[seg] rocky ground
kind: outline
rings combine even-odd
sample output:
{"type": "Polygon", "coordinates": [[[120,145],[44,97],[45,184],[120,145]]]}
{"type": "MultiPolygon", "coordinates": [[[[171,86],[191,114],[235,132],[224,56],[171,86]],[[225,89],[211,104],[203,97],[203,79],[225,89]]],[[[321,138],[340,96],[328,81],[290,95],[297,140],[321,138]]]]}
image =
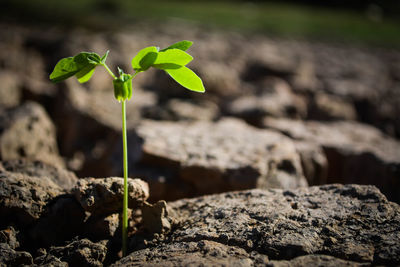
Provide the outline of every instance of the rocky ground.
{"type": "Polygon", "coordinates": [[[181,27],[178,31],[170,25],[106,34],[74,30],[65,31],[0,24],[0,266],[100,266],[104,265],[225,266],[312,266],[400,265],[400,259],[400,127],[400,51],[278,39],[181,27]],[[133,98],[127,105],[129,160],[130,177],[140,177],[129,181],[130,233],[129,257],[120,258],[120,214],[122,199],[122,155],[119,103],[114,100],[109,75],[99,68],[89,83],[83,85],[71,80],[55,85],[49,82],[48,75],[59,59],[85,50],[102,54],[110,48],[109,65],[113,68],[119,66],[129,72],[131,59],[140,48],[152,45],[163,47],[183,39],[195,41],[190,53],[196,58],[190,66],[203,78],[207,94],[191,93],[178,86],[161,72],[151,71],[135,77],[133,98]]]}

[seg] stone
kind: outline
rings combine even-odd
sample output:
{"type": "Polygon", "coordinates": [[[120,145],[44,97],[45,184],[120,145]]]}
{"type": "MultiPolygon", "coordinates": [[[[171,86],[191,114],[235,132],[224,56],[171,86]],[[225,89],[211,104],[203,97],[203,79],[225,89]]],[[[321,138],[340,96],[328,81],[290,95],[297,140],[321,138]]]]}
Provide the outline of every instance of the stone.
{"type": "Polygon", "coordinates": [[[19,242],[17,238],[17,231],[11,226],[9,226],[5,229],[0,231],[0,243],[5,243],[9,245],[11,249],[15,249],[19,247],[20,246],[19,242]]]}
{"type": "Polygon", "coordinates": [[[145,202],[141,209],[142,213],[142,224],[145,230],[150,233],[165,234],[169,233],[173,225],[177,224],[178,219],[177,219],[173,210],[168,207],[166,201],[159,201],[154,204],[147,203],[145,202]]]}
{"type": "Polygon", "coordinates": [[[29,102],[25,104],[0,114],[0,160],[8,160],[24,158],[31,160],[39,160],[57,166],[63,166],[64,162],[59,155],[56,138],[56,130],[52,122],[44,109],[38,104],[33,102],[29,102]]]}
{"type": "Polygon", "coordinates": [[[345,183],[372,184],[377,186],[392,201],[400,202],[400,143],[396,140],[391,138],[375,128],[364,124],[342,121],[326,123],[311,121],[304,122],[284,119],[265,118],[264,123],[265,127],[271,129],[278,130],[296,140],[303,141],[312,142],[322,147],[326,156],[328,163],[327,183],[345,183]]]}
{"type": "MultiPolygon", "coordinates": [[[[136,165],[156,169],[167,169],[174,172],[171,176],[176,179],[165,183],[182,184],[189,187],[179,195],[186,197],[197,195],[261,187],[294,188],[307,185],[301,167],[300,158],[293,143],[286,137],[275,132],[256,129],[237,119],[225,119],[216,123],[206,122],[184,123],[144,121],[137,127],[137,135],[143,139],[141,160],[136,165]]],[[[169,199],[181,188],[175,188],[165,194],[161,199],[169,199]]],[[[135,172],[136,166],[129,168],[135,172]]]]}
{"type": "Polygon", "coordinates": [[[15,107],[19,104],[21,99],[22,91],[20,86],[21,82],[22,81],[18,80],[18,76],[13,72],[9,71],[0,71],[0,107],[6,108],[10,108],[15,107]]]}
{"type": "Polygon", "coordinates": [[[4,243],[0,243],[0,265],[1,267],[12,266],[21,266],[32,265],[33,263],[32,255],[25,251],[16,251],[11,248],[8,244],[4,243]]]}
{"type": "MultiPolygon", "coordinates": [[[[400,232],[398,227],[400,220],[400,206],[388,200],[375,186],[349,185],[332,184],[291,190],[273,189],[264,190],[258,189],[207,196],[191,199],[178,200],[169,204],[176,212],[183,222],[171,235],[168,242],[179,243],[196,242],[208,240],[227,246],[235,247],[265,255],[271,260],[292,260],[300,256],[321,254],[335,257],[342,260],[377,265],[396,265],[400,263],[400,245],[397,241],[400,237],[400,232]]],[[[140,255],[142,251],[136,251],[134,255],[140,255]]],[[[142,254],[146,255],[145,249],[142,254]]]]}
{"type": "Polygon", "coordinates": [[[280,267],[301,266],[324,266],[328,267],[345,266],[359,267],[360,266],[370,266],[370,264],[344,260],[335,257],[324,255],[306,255],[304,256],[300,256],[288,261],[281,260],[283,261],[276,260],[268,262],[268,266],[275,267],[280,267]]]}
{"type": "Polygon", "coordinates": [[[34,261],[35,264],[39,266],[52,267],[67,267],[69,266],[67,262],[63,261],[62,261],[57,257],[49,254],[45,254],[35,258],[34,261]]]}
{"type": "Polygon", "coordinates": [[[333,95],[319,93],[316,94],[311,102],[308,113],[308,119],[315,120],[321,120],[325,121],[336,120],[357,120],[357,112],[353,103],[341,97],[333,95]]]}
{"type": "Polygon", "coordinates": [[[4,172],[0,172],[0,205],[1,225],[8,225],[8,223],[13,223],[19,226],[24,227],[30,225],[44,213],[49,202],[62,193],[62,189],[49,179],[38,178],[16,173],[4,172]]]}
{"type": "MultiPolygon", "coordinates": [[[[75,188],[72,189],[72,193],[85,211],[90,213],[92,217],[103,217],[111,214],[120,212],[122,208],[123,192],[123,178],[117,177],[110,177],[106,178],[85,178],[79,180],[75,188]]],[[[147,183],[139,179],[132,179],[128,178],[128,202],[129,208],[134,209],[140,207],[145,200],[149,197],[149,191],[147,183]]]]}
{"type": "Polygon", "coordinates": [[[267,78],[269,79],[264,79],[256,85],[258,93],[239,97],[228,104],[227,110],[226,112],[230,115],[241,118],[254,125],[258,126],[262,124],[262,120],[266,115],[274,117],[305,118],[307,114],[307,108],[305,100],[292,92],[289,85],[283,79],[275,78],[267,78]]]}
{"type": "Polygon", "coordinates": [[[48,250],[48,254],[52,255],[59,259],[60,261],[68,263],[68,266],[82,266],[89,267],[102,266],[107,254],[107,247],[101,242],[94,243],[87,239],[81,239],[69,242],[66,246],[52,247],[48,250]]]}
{"type": "Polygon", "coordinates": [[[209,240],[203,240],[196,242],[182,242],[163,244],[153,248],[148,248],[136,251],[123,258],[111,266],[115,267],[120,266],[236,266],[240,267],[244,266],[265,265],[268,261],[268,257],[259,253],[247,252],[243,249],[234,246],[230,246],[209,240]]]}
{"type": "Polygon", "coordinates": [[[7,160],[2,162],[4,170],[9,172],[25,174],[25,175],[37,177],[44,177],[49,179],[59,186],[63,189],[67,191],[74,187],[78,180],[75,174],[61,167],[57,166],[50,165],[40,161],[31,161],[24,159],[20,159],[16,160],[7,160]]]}

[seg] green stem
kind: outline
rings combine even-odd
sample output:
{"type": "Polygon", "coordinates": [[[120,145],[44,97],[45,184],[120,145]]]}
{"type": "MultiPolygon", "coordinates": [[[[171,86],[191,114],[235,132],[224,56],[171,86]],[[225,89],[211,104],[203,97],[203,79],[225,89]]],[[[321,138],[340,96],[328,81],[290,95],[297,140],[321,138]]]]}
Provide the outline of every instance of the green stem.
{"type": "Polygon", "coordinates": [[[123,163],[124,185],[123,205],[122,224],[122,248],[123,256],[126,256],[127,249],[128,215],[128,185],[127,181],[128,175],[128,167],[127,163],[128,163],[127,147],[127,143],[126,120],[126,100],[122,101],[122,123],[123,145],[123,163]]]}
{"type": "Polygon", "coordinates": [[[113,78],[114,79],[118,78],[114,75],[114,74],[104,62],[103,64],[101,64],[104,68],[105,66],[105,68],[108,72],[113,78]]]}

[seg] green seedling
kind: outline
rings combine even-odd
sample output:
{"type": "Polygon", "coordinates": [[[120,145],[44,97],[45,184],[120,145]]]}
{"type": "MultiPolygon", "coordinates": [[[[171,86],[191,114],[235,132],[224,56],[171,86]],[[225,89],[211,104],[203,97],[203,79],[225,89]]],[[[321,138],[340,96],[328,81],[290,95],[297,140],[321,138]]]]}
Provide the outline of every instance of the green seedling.
{"type": "Polygon", "coordinates": [[[126,120],[126,101],[132,97],[132,79],[138,74],[147,70],[152,67],[163,70],[170,75],[173,79],[184,87],[190,90],[203,93],[205,90],[202,81],[193,71],[185,66],[192,61],[193,57],[185,52],[193,43],[185,40],[174,44],[164,49],[160,49],[154,46],[144,48],[138,52],[131,62],[134,73],[132,75],[125,73],[122,69],[118,68],[118,76],[115,75],[106,64],[106,60],[109,52],[108,50],[101,58],[98,54],[91,52],[82,52],[73,57],[64,58],[59,61],[50,75],[50,80],[55,83],[60,82],[70,77],[75,76],[80,83],[84,83],[90,80],[97,66],[103,66],[111,76],[113,80],[114,93],[115,99],[121,103],[122,109],[123,168],[124,180],[124,190],[122,216],[122,252],[125,257],[127,250],[128,209],[128,188],[127,184],[128,170],[126,120]]]}

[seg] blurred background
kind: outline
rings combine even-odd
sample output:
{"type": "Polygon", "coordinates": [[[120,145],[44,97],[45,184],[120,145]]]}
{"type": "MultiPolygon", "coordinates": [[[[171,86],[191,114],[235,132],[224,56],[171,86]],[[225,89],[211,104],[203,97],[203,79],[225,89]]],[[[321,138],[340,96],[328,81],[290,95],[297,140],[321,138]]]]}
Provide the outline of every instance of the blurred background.
{"type": "Polygon", "coordinates": [[[129,152],[130,175],[144,178],[150,185],[152,199],[173,199],[211,193],[257,187],[276,187],[287,188],[328,183],[356,183],[377,185],[391,200],[400,201],[400,2],[396,0],[368,1],[364,0],[334,1],[263,1],[219,0],[213,1],[177,0],[79,0],[57,1],[1,0],[0,6],[0,157],[2,161],[20,159],[38,160],[72,170],[79,177],[122,176],[120,107],[113,97],[110,78],[103,69],[97,70],[90,82],[80,85],[74,78],[58,84],[49,83],[48,76],[60,58],[75,55],[82,51],[92,51],[102,55],[109,49],[108,65],[115,73],[117,65],[131,74],[130,60],[141,48],[154,45],[162,48],[184,39],[195,41],[189,52],[195,59],[188,65],[205,81],[206,95],[188,92],[172,81],[161,71],[151,70],[134,78],[134,98],[128,102],[129,152]],[[291,141],[290,145],[272,138],[247,138],[241,136],[257,136],[258,130],[277,133],[291,141]],[[238,124],[229,132],[219,123],[228,117],[234,118],[238,124]],[[220,142],[232,134],[236,139],[219,150],[220,142]]]}

